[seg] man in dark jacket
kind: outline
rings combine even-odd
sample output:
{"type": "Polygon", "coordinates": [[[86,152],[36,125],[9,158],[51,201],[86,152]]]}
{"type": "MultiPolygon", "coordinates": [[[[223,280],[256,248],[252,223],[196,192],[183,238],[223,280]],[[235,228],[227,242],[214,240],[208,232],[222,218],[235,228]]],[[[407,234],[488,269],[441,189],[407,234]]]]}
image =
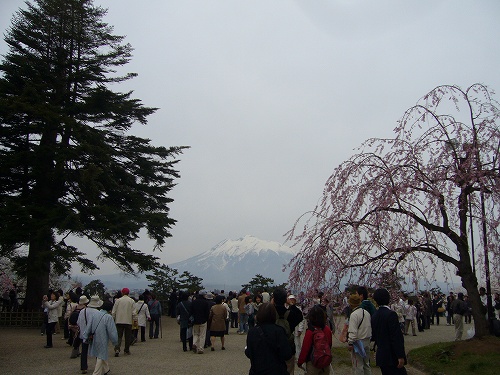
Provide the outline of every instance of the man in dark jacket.
{"type": "Polygon", "coordinates": [[[406,359],[403,334],[400,328],[397,313],[393,311],[388,307],[390,300],[390,293],[385,289],[377,289],[374,294],[373,297],[379,306],[379,308],[372,317],[372,339],[375,343],[377,347],[376,358],[376,363],[380,368],[383,375],[403,375],[407,373],[404,367],[406,359]]]}
{"type": "Polygon", "coordinates": [[[204,350],[204,346],[206,337],[207,323],[209,316],[210,310],[210,306],[209,301],[205,298],[206,292],[202,290],[198,295],[196,299],[192,303],[192,312],[194,320],[193,325],[193,351],[199,354],[203,354],[204,350]]]}
{"type": "MultiPolygon", "coordinates": [[[[287,295],[286,291],[282,288],[276,288],[273,293],[273,301],[279,318],[284,318],[286,314],[286,319],[289,323],[290,329],[292,336],[291,342],[293,343],[293,338],[293,333],[296,327],[303,319],[303,315],[299,308],[294,305],[291,305],[290,310],[286,308],[285,304],[287,300],[287,295]]],[[[295,361],[295,345],[292,343],[291,347],[293,356],[290,359],[286,361],[287,366],[287,370],[290,375],[294,375],[295,361]]]]}
{"type": "Polygon", "coordinates": [[[453,321],[455,328],[455,341],[458,341],[462,339],[463,329],[463,316],[467,313],[468,309],[466,302],[464,301],[464,297],[463,293],[458,293],[458,298],[452,302],[451,307],[453,314],[453,321]]]}

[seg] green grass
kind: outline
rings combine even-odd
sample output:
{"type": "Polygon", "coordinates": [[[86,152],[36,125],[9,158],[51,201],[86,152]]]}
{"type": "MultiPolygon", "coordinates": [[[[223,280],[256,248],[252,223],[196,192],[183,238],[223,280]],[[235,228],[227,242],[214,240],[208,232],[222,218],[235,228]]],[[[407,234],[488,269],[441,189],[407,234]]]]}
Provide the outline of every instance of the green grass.
{"type": "MultiPolygon", "coordinates": [[[[351,359],[351,355],[347,348],[347,346],[343,347],[333,347],[332,350],[332,362],[334,365],[347,366],[349,366],[348,367],[352,365],[351,359]]],[[[375,361],[371,359],[370,363],[371,367],[376,367],[375,365],[375,361]]],[[[373,359],[373,352],[370,352],[370,357],[371,355],[373,359]]]]}
{"type": "Polygon", "coordinates": [[[438,343],[415,349],[409,352],[408,356],[410,365],[418,368],[432,375],[446,374],[457,375],[495,375],[499,374],[500,362],[500,339],[493,337],[457,342],[438,343]]]}

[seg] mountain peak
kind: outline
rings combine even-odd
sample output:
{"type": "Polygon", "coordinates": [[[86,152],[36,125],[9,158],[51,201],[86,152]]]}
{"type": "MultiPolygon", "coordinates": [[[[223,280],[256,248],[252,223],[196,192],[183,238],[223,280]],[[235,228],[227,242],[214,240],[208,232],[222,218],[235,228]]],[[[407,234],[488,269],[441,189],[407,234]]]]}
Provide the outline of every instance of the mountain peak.
{"type": "Polygon", "coordinates": [[[245,235],[245,236],[236,240],[225,239],[205,253],[212,255],[210,256],[225,254],[231,256],[241,256],[250,253],[254,253],[258,255],[263,251],[272,251],[276,253],[285,253],[294,255],[294,252],[288,247],[278,242],[262,240],[250,235],[245,235]]]}
{"type": "Polygon", "coordinates": [[[205,288],[216,287],[222,289],[228,289],[236,290],[241,285],[249,281],[257,274],[274,279],[277,284],[285,282],[288,276],[288,272],[283,272],[283,265],[288,263],[296,253],[292,249],[278,242],[262,240],[250,235],[235,240],[225,239],[211,249],[191,258],[169,265],[181,272],[188,271],[194,275],[202,278],[205,288]]]}

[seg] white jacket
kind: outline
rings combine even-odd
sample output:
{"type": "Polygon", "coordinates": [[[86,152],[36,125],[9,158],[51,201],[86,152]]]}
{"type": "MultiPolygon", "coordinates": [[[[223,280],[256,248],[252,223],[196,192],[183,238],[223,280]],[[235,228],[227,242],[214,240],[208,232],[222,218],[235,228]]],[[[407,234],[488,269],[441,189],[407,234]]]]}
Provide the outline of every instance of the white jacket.
{"type": "Polygon", "coordinates": [[[351,313],[349,318],[348,339],[348,343],[351,344],[357,340],[370,339],[372,334],[371,321],[371,315],[367,311],[360,307],[359,307],[351,313]]]}
{"type": "Polygon", "coordinates": [[[46,310],[47,308],[48,318],[48,323],[51,323],[58,322],[58,313],[59,307],[62,303],[64,301],[57,300],[59,301],[55,301],[49,300],[50,301],[45,301],[43,305],[46,310]]]}
{"type": "Polygon", "coordinates": [[[150,314],[148,306],[146,302],[139,300],[135,305],[135,309],[137,312],[138,325],[141,327],[145,327],[146,326],[146,322],[150,319],[150,314]]]}
{"type": "Polygon", "coordinates": [[[116,299],[112,311],[112,315],[114,320],[116,324],[127,324],[132,325],[134,319],[136,319],[135,301],[127,295],[125,295],[120,298],[116,299]]]}

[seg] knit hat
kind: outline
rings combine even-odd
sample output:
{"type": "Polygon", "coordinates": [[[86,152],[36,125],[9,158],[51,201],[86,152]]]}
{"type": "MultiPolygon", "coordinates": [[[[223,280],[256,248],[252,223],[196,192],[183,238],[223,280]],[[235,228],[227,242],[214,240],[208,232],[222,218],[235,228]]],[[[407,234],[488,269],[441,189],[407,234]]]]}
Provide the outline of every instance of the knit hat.
{"type": "Polygon", "coordinates": [[[348,302],[350,307],[353,309],[354,309],[360,305],[361,303],[361,299],[359,295],[353,294],[351,295],[350,296],[348,302]]]}
{"type": "Polygon", "coordinates": [[[128,288],[123,288],[121,291],[122,295],[129,295],[130,291],[128,288]]]}

